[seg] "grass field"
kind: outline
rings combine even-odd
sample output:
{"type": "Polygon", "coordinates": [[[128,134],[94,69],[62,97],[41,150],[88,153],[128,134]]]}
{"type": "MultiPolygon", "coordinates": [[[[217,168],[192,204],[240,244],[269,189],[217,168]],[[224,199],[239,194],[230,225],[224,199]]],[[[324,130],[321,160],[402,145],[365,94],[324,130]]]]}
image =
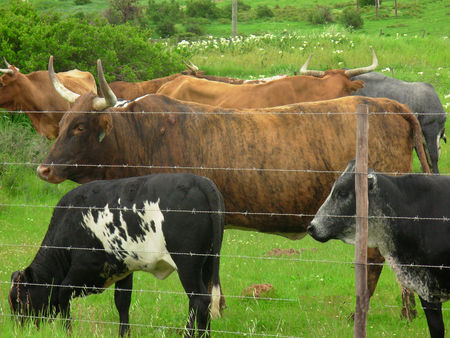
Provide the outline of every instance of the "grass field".
{"type": "MultiPolygon", "coordinates": [[[[230,25],[213,22],[206,29],[213,37],[198,42],[171,47],[189,49],[193,62],[209,74],[246,78],[295,73],[310,53],[315,52],[310,68],[319,69],[364,66],[371,62],[368,46],[372,45],[377,53],[380,64],[378,71],[390,76],[392,68],[396,78],[409,81],[423,81],[431,83],[438,93],[447,113],[450,109],[450,50],[448,17],[449,3],[444,1],[398,1],[404,6],[398,19],[392,16],[393,1],[382,1],[381,14],[389,14],[375,21],[374,13],[364,9],[365,25],[361,32],[345,32],[339,24],[315,27],[305,22],[273,22],[255,21],[239,24],[239,32],[247,34],[260,33],[274,33],[272,38],[243,37],[237,42],[219,38],[229,36],[230,25]]],[[[321,244],[307,237],[299,241],[291,241],[278,236],[227,229],[224,238],[221,263],[221,277],[228,304],[223,317],[212,322],[214,337],[233,337],[240,336],[349,337],[353,335],[353,323],[348,317],[355,307],[353,256],[355,247],[336,241],[321,244]],[[275,290],[264,300],[242,297],[242,290],[254,283],[271,283],[275,290]],[[294,249],[299,252],[291,256],[267,255],[274,249],[294,249]]],[[[35,176],[36,165],[45,157],[51,143],[36,135],[27,123],[10,123],[8,117],[0,117],[0,337],[67,337],[58,320],[44,325],[38,330],[32,325],[20,329],[11,320],[7,297],[10,286],[10,276],[13,271],[24,268],[31,262],[47,229],[53,207],[63,195],[77,185],[73,181],[51,186],[35,176]]],[[[179,337],[187,316],[187,299],[175,273],[163,282],[146,273],[136,273],[131,310],[132,337],[179,337]]],[[[418,318],[411,322],[400,318],[400,289],[391,270],[385,266],[368,314],[367,337],[428,337],[428,331],[424,313],[417,304],[418,318]]],[[[73,337],[100,337],[116,335],[118,331],[118,317],[113,298],[113,287],[101,294],[72,301],[73,337]]],[[[255,0],[250,3],[255,7],[259,4],[307,7],[320,2],[315,0],[293,2],[286,0],[255,0]]],[[[74,10],[73,1],[34,0],[43,10],[56,8],[70,12],[74,10]]],[[[450,145],[442,143],[440,169],[443,174],[450,175],[450,145]]],[[[105,7],[106,1],[94,0],[83,9],[100,11],[105,7]]],[[[444,320],[448,333],[450,329],[450,302],[444,304],[444,320]]],[[[327,4],[334,5],[347,2],[331,0],[327,4]]],[[[450,123],[448,118],[446,128],[449,135],[450,123]]],[[[418,164],[414,161],[414,168],[418,172],[418,164]]]]}

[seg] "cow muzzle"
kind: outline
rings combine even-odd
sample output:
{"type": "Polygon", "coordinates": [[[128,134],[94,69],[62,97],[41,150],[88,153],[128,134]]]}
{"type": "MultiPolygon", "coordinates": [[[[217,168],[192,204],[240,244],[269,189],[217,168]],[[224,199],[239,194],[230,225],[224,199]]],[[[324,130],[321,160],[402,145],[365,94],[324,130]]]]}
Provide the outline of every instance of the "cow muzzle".
{"type": "Polygon", "coordinates": [[[57,176],[55,173],[54,167],[50,165],[42,165],[42,164],[38,166],[37,170],[37,174],[39,178],[50,183],[54,183],[55,184],[63,182],[66,179],[57,176]]]}

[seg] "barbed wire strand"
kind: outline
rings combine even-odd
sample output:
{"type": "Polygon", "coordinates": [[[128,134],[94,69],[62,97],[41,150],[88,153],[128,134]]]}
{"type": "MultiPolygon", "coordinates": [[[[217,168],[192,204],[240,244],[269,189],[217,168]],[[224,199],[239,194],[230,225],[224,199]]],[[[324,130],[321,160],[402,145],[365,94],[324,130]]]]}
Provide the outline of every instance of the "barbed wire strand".
{"type": "MultiPolygon", "coordinates": [[[[97,168],[118,168],[125,169],[123,168],[138,169],[161,169],[182,170],[215,171],[213,170],[222,171],[242,171],[246,172],[250,171],[261,172],[273,172],[296,173],[334,174],[340,174],[344,172],[341,170],[326,170],[304,169],[293,169],[271,168],[258,168],[254,167],[250,168],[238,167],[219,167],[197,166],[185,166],[175,165],[171,166],[167,165],[145,165],[123,164],[89,164],[67,163],[69,164],[52,163],[22,162],[0,162],[0,165],[11,166],[17,165],[32,166],[37,166],[42,165],[54,167],[97,168]]],[[[395,175],[395,176],[402,175],[424,175],[424,172],[400,172],[396,171],[390,172],[378,172],[378,174],[395,175]]],[[[442,173],[438,174],[434,173],[427,173],[426,176],[450,176],[450,173],[442,173]]],[[[361,172],[355,172],[355,174],[368,174],[361,172]]]]}
{"type": "MultiPolygon", "coordinates": [[[[313,217],[317,214],[297,213],[287,213],[265,212],[237,211],[224,211],[208,210],[186,209],[172,209],[166,208],[164,209],[154,208],[116,207],[108,207],[106,208],[111,211],[134,212],[138,211],[143,212],[148,211],[172,213],[195,214],[211,214],[230,215],[253,216],[266,216],[273,217],[277,216],[296,217],[313,217]]],[[[16,204],[0,203],[0,207],[46,208],[53,209],[83,210],[92,211],[104,211],[106,207],[86,206],[75,206],[71,205],[65,206],[58,205],[54,206],[46,205],[22,204],[16,204]]],[[[363,217],[368,219],[395,220],[405,220],[420,221],[424,220],[428,221],[445,222],[450,222],[450,217],[445,216],[439,217],[399,216],[392,216],[382,215],[376,216],[371,216],[363,217]]],[[[342,218],[346,219],[351,218],[356,218],[361,217],[356,215],[338,215],[329,214],[325,215],[321,215],[318,217],[342,218]]]]}
{"type": "MultiPolygon", "coordinates": [[[[143,250],[128,250],[122,249],[108,250],[104,248],[96,248],[55,246],[41,245],[6,243],[0,243],[0,245],[12,247],[27,247],[40,248],[52,250],[62,250],[69,251],[74,250],[111,253],[126,253],[132,251],[133,253],[168,254],[177,256],[197,256],[229,258],[251,259],[256,260],[265,260],[288,261],[301,262],[335,264],[344,264],[353,265],[362,263],[344,261],[328,260],[319,260],[305,259],[281,257],[261,256],[235,255],[223,254],[198,253],[186,252],[178,252],[143,250]]],[[[400,264],[400,263],[395,266],[403,267],[426,268],[450,269],[450,266],[440,265],[431,265],[410,263],[408,264],[400,264]]],[[[366,265],[386,265],[383,263],[369,263],[366,265]]]]}
{"type": "MultiPolygon", "coordinates": [[[[317,116],[344,115],[357,115],[357,111],[339,112],[305,112],[301,111],[295,112],[285,112],[269,111],[270,108],[248,108],[253,111],[246,111],[245,108],[231,108],[227,111],[189,111],[181,112],[159,111],[141,111],[137,112],[131,111],[72,111],[68,110],[60,111],[51,111],[47,110],[39,111],[0,111],[0,113],[16,114],[20,115],[32,113],[33,114],[63,114],[67,112],[78,114],[137,114],[141,115],[150,114],[173,115],[221,115],[225,116],[230,115],[298,115],[302,116],[311,115],[317,116]],[[259,109],[264,109],[264,111],[254,111],[259,109]],[[237,110],[231,110],[233,109],[239,109],[237,110]]],[[[434,116],[450,115],[450,113],[444,112],[429,112],[424,113],[420,112],[411,112],[415,115],[434,116]]],[[[396,115],[407,114],[410,112],[391,112],[385,111],[383,112],[368,112],[368,115],[396,115]]],[[[131,100],[123,103],[126,105],[135,101],[131,100]]],[[[147,94],[143,96],[151,95],[152,94],[147,94]]]]}

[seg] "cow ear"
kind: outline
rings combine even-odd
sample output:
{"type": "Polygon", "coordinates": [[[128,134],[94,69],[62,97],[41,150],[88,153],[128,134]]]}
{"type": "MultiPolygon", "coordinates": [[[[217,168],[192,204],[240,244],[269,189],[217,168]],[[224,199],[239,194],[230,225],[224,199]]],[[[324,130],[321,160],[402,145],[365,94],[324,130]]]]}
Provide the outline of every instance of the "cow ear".
{"type": "Polygon", "coordinates": [[[376,186],[377,181],[376,176],[374,173],[369,173],[367,177],[368,181],[368,191],[373,191],[373,190],[376,186]]]}
{"type": "Polygon", "coordinates": [[[364,82],[360,80],[354,80],[356,81],[351,81],[349,88],[351,92],[357,91],[362,88],[364,88],[364,82]]]}
{"type": "Polygon", "coordinates": [[[98,137],[98,141],[101,142],[102,142],[105,136],[109,134],[112,128],[112,119],[110,115],[111,114],[106,114],[100,113],[99,120],[100,131],[98,137]]]}

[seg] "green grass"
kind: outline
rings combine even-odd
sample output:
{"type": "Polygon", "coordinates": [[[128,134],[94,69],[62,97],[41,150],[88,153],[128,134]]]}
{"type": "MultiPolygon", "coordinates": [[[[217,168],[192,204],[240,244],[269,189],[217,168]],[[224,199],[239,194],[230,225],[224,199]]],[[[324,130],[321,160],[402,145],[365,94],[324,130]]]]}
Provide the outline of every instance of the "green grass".
{"type": "MultiPolygon", "coordinates": [[[[223,332],[240,332],[252,337],[260,334],[311,337],[349,337],[353,335],[353,324],[347,317],[355,308],[353,260],[354,248],[337,241],[321,244],[308,237],[299,241],[291,241],[278,236],[243,231],[227,230],[224,239],[221,264],[221,277],[228,305],[223,318],[213,321],[212,326],[216,337],[234,337],[243,335],[223,332]],[[273,300],[244,299],[240,297],[243,289],[254,283],[271,283],[274,287],[273,300]],[[284,259],[260,259],[273,248],[301,250],[300,254],[284,259]]],[[[420,9],[411,1],[398,1],[405,6],[397,19],[390,16],[373,21],[373,12],[364,9],[365,25],[363,30],[351,33],[343,31],[338,24],[316,27],[304,22],[272,22],[256,21],[239,24],[239,32],[248,34],[288,31],[277,35],[270,41],[260,42],[255,39],[225,47],[218,42],[218,47],[191,49],[192,61],[209,74],[245,78],[283,74],[293,74],[303,64],[310,52],[315,52],[310,68],[321,69],[362,66],[370,62],[369,44],[374,47],[380,62],[379,70],[388,75],[387,67],[393,68],[396,78],[409,81],[426,81],[434,86],[448,112],[450,101],[450,79],[449,75],[450,51],[448,16],[449,6],[443,1],[419,1],[420,9]],[[294,32],[303,38],[289,38],[294,32]],[[423,28],[427,32],[422,39],[423,28]],[[384,34],[379,36],[380,27],[384,34]]],[[[35,174],[36,165],[6,165],[2,162],[21,162],[40,163],[51,144],[31,131],[28,124],[10,123],[0,119],[0,293],[0,337],[24,336],[31,337],[66,336],[59,322],[48,323],[38,330],[31,326],[20,329],[11,323],[7,297],[11,272],[28,266],[34,256],[50,221],[52,208],[62,196],[77,184],[69,182],[58,185],[50,185],[38,179],[35,174]]],[[[171,327],[183,328],[187,312],[187,301],[176,274],[162,282],[145,273],[136,273],[131,311],[132,336],[155,337],[175,337],[180,335],[180,331],[171,327]]],[[[400,318],[400,289],[391,270],[384,268],[368,316],[367,329],[368,337],[428,337],[428,332],[424,313],[417,304],[419,317],[410,323],[400,318]]],[[[113,299],[113,288],[102,294],[74,300],[72,304],[73,337],[117,335],[117,324],[118,318],[113,299]]],[[[450,174],[450,146],[442,143],[440,167],[442,173],[450,174]]],[[[71,1],[36,1],[42,9],[56,5],[63,10],[71,12],[74,8],[71,1]]],[[[229,36],[230,25],[221,25],[214,22],[206,28],[209,33],[219,36],[229,36]]],[[[291,1],[255,0],[251,2],[253,8],[261,4],[286,6],[291,1]]],[[[108,3],[104,1],[95,0],[84,9],[102,10],[108,3]]],[[[444,319],[448,333],[450,329],[450,303],[445,303],[444,319]]],[[[307,0],[295,3],[302,7],[310,6],[320,1],[307,0]]],[[[386,15],[385,7],[393,5],[393,1],[384,1],[379,14],[386,15]]],[[[329,0],[330,6],[346,2],[329,0]]],[[[448,118],[446,130],[450,134],[450,123],[448,118]]],[[[415,159],[414,167],[417,172],[419,167],[415,159]]]]}

